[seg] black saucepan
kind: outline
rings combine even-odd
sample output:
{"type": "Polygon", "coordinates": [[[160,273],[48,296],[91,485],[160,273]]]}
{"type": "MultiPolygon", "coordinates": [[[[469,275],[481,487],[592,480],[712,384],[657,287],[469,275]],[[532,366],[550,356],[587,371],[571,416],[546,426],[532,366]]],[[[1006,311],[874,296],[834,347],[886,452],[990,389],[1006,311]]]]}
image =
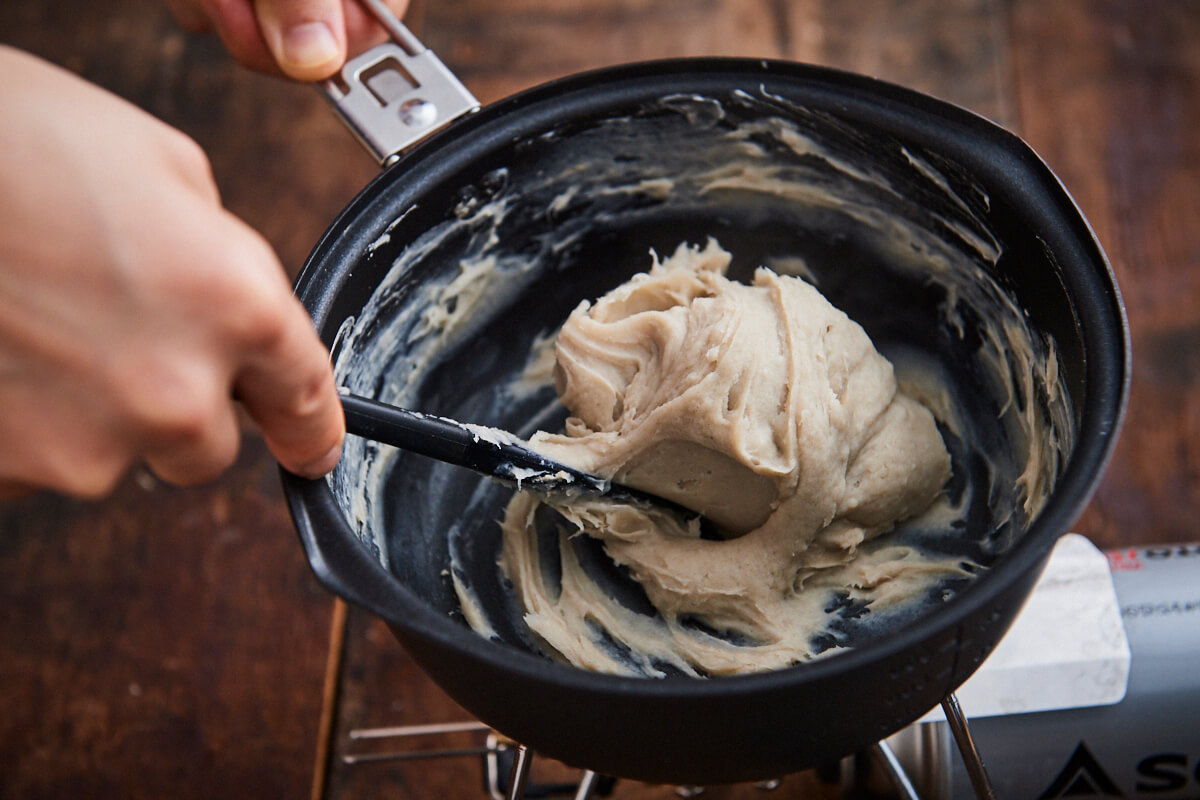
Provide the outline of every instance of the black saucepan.
{"type": "Polygon", "coordinates": [[[1002,637],[1038,576],[1053,545],[1084,507],[1111,449],[1128,389],[1129,351],[1121,301],[1105,257],[1071,198],[1044,164],[1019,139],[967,111],[877,80],[793,63],[705,59],[631,65],[573,77],[520,94],[461,119],[404,155],[361,193],[324,235],[300,276],[296,289],[334,355],[340,381],[358,393],[458,419],[526,432],[555,423],[552,389],[516,389],[531,347],[583,299],[596,297],[684,241],[702,245],[711,235],[733,254],[735,274],[766,263],[804,273],[869,332],[903,375],[935,375],[949,389],[935,398],[956,471],[948,491],[962,515],[939,532],[897,532],[981,567],[977,579],[948,587],[885,630],[845,621],[825,658],[783,670],[737,677],[624,678],[573,668],[541,655],[522,626],[495,561],[505,491],[465,472],[352,439],[333,478],[314,482],[284,475],[285,491],[313,570],[330,590],[382,618],[432,678],[471,713],[536,752],[600,772],[655,782],[707,784],[778,776],[847,755],[913,722],[971,675],[1002,637]],[[453,578],[466,585],[494,631],[490,639],[468,628],[453,578]]]}

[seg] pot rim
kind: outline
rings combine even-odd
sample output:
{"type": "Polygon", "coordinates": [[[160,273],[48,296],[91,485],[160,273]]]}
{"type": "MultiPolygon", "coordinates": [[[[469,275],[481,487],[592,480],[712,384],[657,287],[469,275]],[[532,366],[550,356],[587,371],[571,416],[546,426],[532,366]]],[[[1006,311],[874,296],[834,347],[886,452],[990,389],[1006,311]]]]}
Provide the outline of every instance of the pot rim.
{"type": "Polygon", "coordinates": [[[996,179],[1040,188],[1038,213],[1060,226],[1087,256],[1083,269],[1072,272],[1071,296],[1082,320],[1079,333],[1086,346],[1086,387],[1077,439],[1048,502],[1011,550],[951,600],[887,635],[827,658],[767,672],[712,677],[651,679],[591,672],[487,639],[430,607],[369,555],[340,512],[327,482],[282,473],[287,501],[314,572],[326,586],[408,634],[425,637],[461,656],[534,681],[550,681],[566,689],[590,692],[618,692],[631,697],[695,699],[778,690],[813,683],[855,671],[910,650],[967,619],[1000,596],[1016,576],[1041,567],[1058,537],[1069,529],[1095,489],[1111,455],[1125,410],[1131,373],[1128,323],[1110,262],[1072,197],[1039,156],[1022,139],[969,110],[897,85],[840,70],[792,62],[737,58],[685,58],[633,63],[581,73],[525,90],[462,118],[418,145],[368,184],[332,224],[315,247],[297,281],[296,292],[322,329],[334,290],[320,278],[339,271],[339,264],[327,265],[327,257],[344,247],[351,229],[376,201],[412,170],[435,182],[449,162],[464,159],[463,152],[511,134],[510,127],[527,125],[532,112],[560,118],[566,97],[582,103],[595,102],[594,93],[613,98],[655,82],[659,96],[672,93],[671,76],[762,79],[761,92],[771,80],[785,81],[826,96],[841,114],[880,113],[897,124],[906,121],[909,135],[925,133],[936,140],[967,136],[975,148],[988,148],[996,179]],[[353,572],[355,585],[346,580],[345,570],[353,572]]]}

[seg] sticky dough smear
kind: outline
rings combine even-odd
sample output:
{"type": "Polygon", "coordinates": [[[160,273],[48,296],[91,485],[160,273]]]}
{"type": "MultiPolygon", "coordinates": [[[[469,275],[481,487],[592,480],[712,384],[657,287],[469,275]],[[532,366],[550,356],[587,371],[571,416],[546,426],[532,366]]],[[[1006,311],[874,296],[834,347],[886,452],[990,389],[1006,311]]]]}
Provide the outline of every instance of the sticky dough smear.
{"type": "Polygon", "coordinates": [[[628,674],[662,675],[666,665],[690,675],[714,675],[773,669],[809,660],[819,653],[831,608],[849,603],[877,612],[922,594],[948,575],[962,574],[956,562],[936,560],[879,536],[933,504],[950,475],[951,461],[929,410],[899,390],[890,362],[878,353],[864,331],[805,281],[760,268],[749,285],[724,277],[731,256],[712,241],[703,249],[681,245],[674,255],[571,314],[556,338],[556,387],[571,415],[562,434],[535,434],[533,447],[572,465],[670,499],[701,512],[733,538],[701,538],[698,528],[666,513],[577,499],[549,511],[535,498],[519,492],[505,511],[501,567],[511,582],[528,627],[546,653],[587,669],[628,674]],[[649,604],[619,600],[581,559],[571,537],[592,536],[624,577],[639,583],[649,604]],[[558,529],[557,549],[538,541],[558,529]]]}

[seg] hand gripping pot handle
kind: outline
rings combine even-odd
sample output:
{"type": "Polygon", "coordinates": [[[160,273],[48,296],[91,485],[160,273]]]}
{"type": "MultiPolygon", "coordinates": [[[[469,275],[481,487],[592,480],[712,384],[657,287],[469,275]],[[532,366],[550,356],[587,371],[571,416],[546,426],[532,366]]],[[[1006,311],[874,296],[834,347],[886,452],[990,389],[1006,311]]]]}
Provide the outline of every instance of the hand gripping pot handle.
{"type": "Polygon", "coordinates": [[[394,40],[379,45],[346,62],[340,72],[321,84],[321,89],[345,124],[382,166],[389,166],[406,149],[458,117],[479,108],[479,103],[453,73],[401,23],[382,0],[360,0],[394,40]]]}

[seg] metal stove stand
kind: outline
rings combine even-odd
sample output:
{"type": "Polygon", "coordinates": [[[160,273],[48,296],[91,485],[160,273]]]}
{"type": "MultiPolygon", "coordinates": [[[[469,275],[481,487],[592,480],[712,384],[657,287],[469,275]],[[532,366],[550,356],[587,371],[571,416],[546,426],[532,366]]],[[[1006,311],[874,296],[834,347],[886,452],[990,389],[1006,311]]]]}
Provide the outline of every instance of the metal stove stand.
{"type": "MultiPolygon", "coordinates": [[[[483,758],[485,763],[485,791],[494,800],[534,800],[538,798],[571,796],[575,800],[588,800],[612,795],[616,780],[585,769],[577,782],[568,784],[530,784],[530,771],[534,755],[527,747],[502,737],[480,722],[473,721],[351,730],[349,734],[350,741],[389,739],[411,740],[462,732],[487,733],[485,744],[478,747],[404,750],[378,753],[343,755],[342,762],[347,766],[381,762],[474,756],[483,758]]],[[[952,692],[941,703],[948,724],[965,765],[978,800],[995,800],[995,795],[982,760],[972,739],[967,721],[955,696],[952,692]]],[[[900,800],[921,800],[912,782],[887,743],[882,741],[873,746],[872,754],[882,767],[900,800]]],[[[695,797],[703,792],[703,788],[682,786],[675,789],[677,795],[684,798],[695,797]]],[[[765,791],[777,787],[780,781],[766,781],[757,785],[765,791]]]]}

